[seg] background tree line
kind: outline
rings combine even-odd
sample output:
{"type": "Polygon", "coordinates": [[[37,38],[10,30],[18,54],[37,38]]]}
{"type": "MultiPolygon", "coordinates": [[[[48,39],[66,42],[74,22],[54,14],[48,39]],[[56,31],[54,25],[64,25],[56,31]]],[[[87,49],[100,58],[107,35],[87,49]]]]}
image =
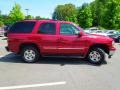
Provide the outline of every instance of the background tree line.
{"type": "MultiPolygon", "coordinates": [[[[106,29],[116,29],[116,30],[120,29],[120,0],[96,0],[90,3],[89,4],[85,3],[81,6],[80,7],[76,7],[76,6],[72,4],[58,5],[55,9],[52,16],[52,19],[59,20],[71,21],[77,24],[83,28],[88,28],[93,26],[102,27],[106,29]]],[[[26,15],[22,12],[21,7],[19,4],[15,3],[15,4],[12,9],[8,15],[3,15],[1,11],[0,14],[0,26],[5,25],[13,24],[14,22],[25,19],[47,19],[45,18],[41,18],[40,16],[36,16],[34,17],[30,15],[24,16],[26,15]]]]}
{"type": "Polygon", "coordinates": [[[83,28],[88,28],[93,26],[102,27],[105,29],[116,29],[116,30],[120,29],[120,0],[97,0],[93,1],[93,2],[89,4],[85,3],[82,6],[78,7],[74,6],[76,5],[71,4],[59,5],[56,7],[52,16],[53,19],[60,20],[70,21],[74,22],[83,28]]]}
{"type": "Polygon", "coordinates": [[[0,27],[4,25],[10,25],[16,22],[17,21],[27,19],[39,19],[37,20],[42,19],[49,19],[47,18],[43,18],[39,16],[36,16],[34,17],[30,15],[27,15],[27,16],[22,12],[21,7],[19,4],[15,3],[15,4],[12,8],[12,9],[8,15],[3,15],[1,11],[0,12],[0,27]]]}

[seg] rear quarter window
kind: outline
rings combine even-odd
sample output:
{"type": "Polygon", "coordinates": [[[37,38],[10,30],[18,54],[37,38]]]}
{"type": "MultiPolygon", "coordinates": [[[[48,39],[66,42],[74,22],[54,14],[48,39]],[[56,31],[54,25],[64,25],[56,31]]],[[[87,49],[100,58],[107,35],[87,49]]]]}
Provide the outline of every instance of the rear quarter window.
{"type": "Polygon", "coordinates": [[[54,23],[45,23],[47,22],[43,23],[40,25],[38,33],[45,34],[54,34],[52,35],[56,34],[56,24],[54,23]]]}
{"type": "Polygon", "coordinates": [[[18,22],[14,24],[13,24],[11,28],[10,29],[9,33],[31,33],[35,25],[35,22],[18,22]]]}

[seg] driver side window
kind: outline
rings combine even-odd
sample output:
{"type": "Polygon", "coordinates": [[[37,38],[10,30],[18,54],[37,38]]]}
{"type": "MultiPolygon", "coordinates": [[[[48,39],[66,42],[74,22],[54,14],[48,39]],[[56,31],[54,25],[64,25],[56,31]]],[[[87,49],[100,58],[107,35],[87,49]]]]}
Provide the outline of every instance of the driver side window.
{"type": "Polygon", "coordinates": [[[60,27],[60,34],[65,35],[74,35],[78,34],[79,30],[74,26],[70,24],[61,24],[60,27]]]}

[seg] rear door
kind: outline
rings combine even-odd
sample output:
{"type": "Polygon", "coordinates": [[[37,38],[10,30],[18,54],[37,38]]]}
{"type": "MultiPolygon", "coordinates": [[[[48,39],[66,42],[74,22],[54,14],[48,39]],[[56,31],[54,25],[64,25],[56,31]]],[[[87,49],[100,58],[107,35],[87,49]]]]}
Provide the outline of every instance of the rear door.
{"type": "Polygon", "coordinates": [[[9,49],[12,49],[10,51],[18,53],[20,48],[20,45],[24,43],[33,43],[32,37],[33,39],[32,33],[35,26],[36,22],[32,21],[20,21],[22,22],[17,22],[11,26],[10,30],[8,32],[8,45],[9,49]]]}
{"type": "Polygon", "coordinates": [[[57,27],[57,22],[41,22],[39,26],[38,34],[37,35],[37,39],[39,40],[37,40],[39,44],[39,46],[41,49],[41,53],[44,55],[57,55],[58,53],[58,42],[57,27]]]}

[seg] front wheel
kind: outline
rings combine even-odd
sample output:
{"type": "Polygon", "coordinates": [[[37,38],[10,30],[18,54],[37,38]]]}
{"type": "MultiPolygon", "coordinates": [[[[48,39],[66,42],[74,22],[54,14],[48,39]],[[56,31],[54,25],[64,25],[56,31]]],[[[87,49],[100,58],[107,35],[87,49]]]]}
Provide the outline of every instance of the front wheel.
{"type": "Polygon", "coordinates": [[[105,59],[105,53],[102,49],[98,48],[93,48],[95,49],[91,49],[87,56],[89,62],[95,64],[101,64],[105,59]]]}

